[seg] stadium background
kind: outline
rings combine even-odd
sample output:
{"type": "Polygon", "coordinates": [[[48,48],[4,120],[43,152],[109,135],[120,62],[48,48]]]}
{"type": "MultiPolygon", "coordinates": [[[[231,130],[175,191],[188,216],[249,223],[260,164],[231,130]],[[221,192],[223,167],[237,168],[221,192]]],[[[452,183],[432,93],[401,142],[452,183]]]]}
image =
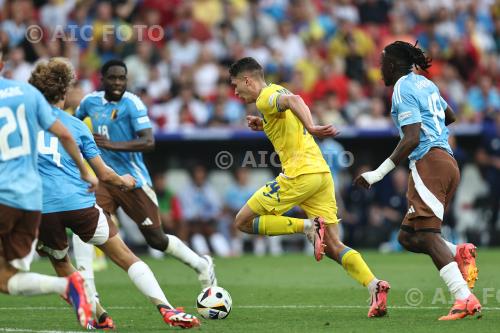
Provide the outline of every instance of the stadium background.
{"type": "MultiPolygon", "coordinates": [[[[272,146],[262,133],[252,132],[245,127],[244,115],[256,113],[255,107],[241,104],[228,84],[227,66],[242,56],[254,56],[265,68],[268,81],[283,84],[306,101],[317,123],[334,123],[343,132],[337,139],[320,142],[335,176],[345,241],[355,247],[371,247],[386,251],[401,251],[394,236],[407,209],[405,198],[407,171],[403,166],[368,192],[351,186],[352,177],[364,169],[375,167],[388,156],[399,140],[389,115],[391,90],[384,87],[378,68],[382,46],[396,40],[416,42],[433,58],[433,65],[426,75],[438,85],[443,96],[456,112],[459,121],[451,127],[451,143],[462,172],[462,180],[454,202],[447,213],[445,236],[454,241],[468,240],[484,246],[500,244],[499,200],[500,196],[500,1],[407,0],[397,1],[360,0],[314,1],[295,0],[229,1],[196,0],[92,1],[0,1],[0,35],[7,63],[2,75],[26,82],[37,59],[59,56],[68,57],[77,70],[78,79],[67,100],[67,112],[72,112],[85,94],[99,88],[99,66],[109,59],[122,57],[128,66],[129,90],[137,94],[146,104],[155,127],[156,149],[145,156],[160,200],[165,229],[187,240],[191,240],[193,223],[215,223],[216,230],[203,229],[193,245],[198,251],[214,251],[221,256],[238,255],[243,251],[278,254],[285,250],[308,250],[302,238],[279,237],[266,244],[262,238],[245,239],[231,228],[231,222],[237,210],[254,190],[277,174],[279,167],[271,158],[272,146]],[[214,232],[221,232],[227,241],[227,247],[213,246],[210,241],[214,232]],[[233,164],[221,166],[217,158],[221,152],[230,152],[233,164]],[[194,186],[191,177],[195,177],[201,186],[194,186]],[[246,171],[235,173],[242,165],[246,171]]],[[[142,246],[134,231],[124,231],[127,242],[136,248],[142,246]]]]}

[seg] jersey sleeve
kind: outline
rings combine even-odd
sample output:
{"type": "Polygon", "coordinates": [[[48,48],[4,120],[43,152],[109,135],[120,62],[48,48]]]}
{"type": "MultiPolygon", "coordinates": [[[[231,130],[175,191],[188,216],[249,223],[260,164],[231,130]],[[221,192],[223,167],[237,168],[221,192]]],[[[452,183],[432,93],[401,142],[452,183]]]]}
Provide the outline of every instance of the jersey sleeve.
{"type": "Polygon", "coordinates": [[[135,132],[137,132],[145,129],[152,128],[152,125],[148,115],[147,109],[143,102],[137,96],[133,95],[130,99],[130,103],[128,105],[128,110],[131,121],[132,126],[135,132]]]}
{"type": "Polygon", "coordinates": [[[53,113],[52,108],[45,98],[39,90],[33,87],[34,94],[36,101],[37,115],[37,119],[39,124],[42,129],[47,130],[54,124],[57,118],[53,113]]]}
{"type": "Polygon", "coordinates": [[[279,108],[278,101],[280,94],[281,93],[275,90],[270,87],[265,87],[261,92],[257,100],[256,105],[258,109],[264,116],[269,115],[275,114],[275,113],[279,112],[279,108]]]}
{"type": "Polygon", "coordinates": [[[87,96],[85,97],[84,97],[75,111],[75,117],[76,117],[81,120],[88,116],[87,110],[88,106],[88,100],[87,96]]]}
{"type": "Polygon", "coordinates": [[[100,155],[100,152],[95,142],[92,134],[85,124],[82,122],[79,123],[79,128],[81,143],[80,149],[83,156],[86,160],[88,160],[100,155]]]}
{"type": "Polygon", "coordinates": [[[420,110],[417,98],[414,94],[410,89],[403,89],[405,88],[400,86],[394,90],[393,106],[396,111],[398,121],[401,127],[412,124],[422,122],[420,110]]]}

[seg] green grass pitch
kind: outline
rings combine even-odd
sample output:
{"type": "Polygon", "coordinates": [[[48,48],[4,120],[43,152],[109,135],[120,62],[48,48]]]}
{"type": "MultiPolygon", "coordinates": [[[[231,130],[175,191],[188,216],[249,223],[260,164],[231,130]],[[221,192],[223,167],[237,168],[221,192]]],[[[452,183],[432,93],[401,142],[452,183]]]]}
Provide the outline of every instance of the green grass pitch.
{"type": "MultiPolygon", "coordinates": [[[[455,322],[438,322],[436,318],[447,313],[450,299],[446,288],[428,257],[408,253],[383,255],[375,252],[361,251],[377,277],[389,280],[391,284],[389,317],[370,319],[366,317],[368,293],[365,289],[350,279],[340,266],[327,259],[319,263],[315,262],[312,256],[290,255],[279,257],[247,257],[215,260],[219,284],[231,293],[233,300],[233,310],[227,319],[218,321],[202,320],[201,332],[399,332],[465,332],[472,333],[500,331],[500,250],[478,249],[479,279],[474,290],[484,307],[482,320],[469,318],[455,322]]],[[[160,332],[180,330],[166,326],[156,310],[135,288],[126,274],[111,264],[107,270],[96,273],[97,286],[103,304],[115,320],[118,332],[160,332]]],[[[28,298],[0,295],[0,332],[76,332],[80,331],[73,314],[63,300],[53,296],[44,296],[28,298]]],[[[194,303],[200,288],[194,273],[187,267],[173,259],[155,260],[146,258],[170,301],[177,306],[185,306],[188,312],[195,313],[194,303]]],[[[32,271],[53,274],[49,263],[43,260],[33,264],[32,271]]]]}

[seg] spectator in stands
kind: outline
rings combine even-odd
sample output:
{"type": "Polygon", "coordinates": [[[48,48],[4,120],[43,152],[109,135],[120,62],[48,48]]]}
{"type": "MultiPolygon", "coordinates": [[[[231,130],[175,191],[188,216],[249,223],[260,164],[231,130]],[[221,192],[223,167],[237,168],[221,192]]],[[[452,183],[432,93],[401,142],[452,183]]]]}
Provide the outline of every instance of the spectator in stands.
{"type": "Polygon", "coordinates": [[[68,0],[64,1],[54,0],[49,0],[42,8],[40,11],[40,21],[44,27],[48,29],[53,32],[56,31],[64,31],[65,28],[68,21],[68,16],[73,10],[76,4],[76,0],[68,0]]]}
{"type": "Polygon", "coordinates": [[[217,231],[218,219],[221,213],[222,203],[216,192],[213,188],[207,181],[207,172],[205,167],[201,165],[196,165],[191,171],[191,183],[179,193],[178,193],[183,213],[183,217],[189,231],[191,243],[194,250],[200,254],[208,254],[212,252],[219,256],[230,256],[230,247],[225,237],[217,231]]]}
{"type": "Polygon", "coordinates": [[[392,126],[391,121],[386,115],[386,109],[383,99],[374,97],[370,100],[369,104],[369,108],[360,114],[358,116],[355,121],[355,125],[360,128],[372,130],[383,129],[387,129],[392,126]]]}
{"type": "Polygon", "coordinates": [[[276,35],[270,38],[269,43],[272,50],[280,55],[284,65],[292,67],[298,61],[302,59],[306,56],[306,50],[303,42],[298,35],[294,34],[292,30],[292,23],[287,20],[280,23],[279,28],[279,34],[276,35]]]}
{"type": "Polygon", "coordinates": [[[332,124],[336,126],[343,126],[347,124],[346,120],[342,114],[342,110],[340,106],[340,102],[335,92],[333,91],[328,91],[326,94],[324,99],[316,101],[313,105],[313,116],[317,117],[318,123],[325,124],[332,124]]]}
{"type": "Polygon", "coordinates": [[[214,60],[211,50],[207,47],[202,47],[197,64],[193,66],[194,92],[203,100],[205,100],[211,96],[215,95],[218,79],[219,81],[219,68],[217,64],[214,60]]]}
{"type": "Polygon", "coordinates": [[[201,50],[201,46],[199,42],[192,37],[192,26],[190,22],[186,21],[180,24],[177,28],[173,39],[168,44],[168,48],[170,55],[170,59],[172,67],[172,74],[175,76],[179,76],[184,68],[193,66],[198,60],[201,50]]]}
{"type": "Polygon", "coordinates": [[[149,81],[146,87],[147,95],[156,103],[168,100],[169,95],[172,84],[171,78],[167,75],[161,75],[161,71],[160,66],[152,66],[149,70],[149,81]]]}
{"type": "Polygon", "coordinates": [[[86,50],[90,41],[89,37],[91,37],[93,32],[88,29],[92,26],[92,21],[89,14],[89,6],[86,2],[81,2],[76,4],[75,8],[69,20],[67,30],[66,28],[66,33],[70,36],[74,37],[75,41],[82,52],[86,50]]]}
{"type": "Polygon", "coordinates": [[[153,177],[153,182],[154,190],[157,196],[162,226],[165,233],[177,235],[182,240],[186,242],[189,240],[187,227],[182,224],[182,211],[181,204],[178,198],[168,187],[166,181],[165,173],[156,173],[153,177]]]}
{"type": "Polygon", "coordinates": [[[406,214],[408,209],[406,194],[408,183],[408,169],[399,166],[392,174],[391,178],[377,186],[376,187],[376,200],[380,206],[380,215],[383,219],[384,227],[390,231],[390,238],[380,246],[381,251],[386,252],[401,251],[402,249],[397,239],[397,235],[399,231],[401,222],[406,214]]]}
{"type": "Polygon", "coordinates": [[[242,44],[247,45],[256,37],[266,40],[276,34],[277,30],[277,22],[268,15],[260,10],[258,0],[250,0],[248,9],[244,11],[238,16],[229,15],[228,19],[230,20],[237,33],[239,40],[242,44]]]}
{"type": "Polygon", "coordinates": [[[358,6],[360,18],[360,23],[363,24],[371,23],[376,24],[386,24],[388,21],[388,15],[390,7],[391,6],[390,1],[382,0],[367,0],[359,3],[358,2],[358,6]]]}
{"type": "Polygon", "coordinates": [[[228,125],[241,127],[244,119],[245,111],[243,104],[232,95],[230,86],[226,81],[220,80],[217,85],[216,95],[213,98],[213,102],[208,103],[208,109],[211,115],[210,120],[211,122],[215,117],[220,122],[228,125]]]}
{"type": "MultiPolygon", "coordinates": [[[[249,183],[249,172],[247,168],[241,168],[236,169],[233,175],[235,181],[228,190],[224,199],[224,205],[225,213],[229,215],[230,221],[233,221],[240,208],[245,204],[255,191],[256,187],[249,183]]],[[[234,255],[241,255],[243,252],[243,234],[231,223],[231,233],[232,237],[231,244],[232,251],[234,255]]]]}
{"type": "Polygon", "coordinates": [[[208,120],[208,110],[205,104],[200,101],[199,99],[195,98],[191,87],[187,85],[181,87],[181,90],[178,96],[166,103],[155,107],[152,111],[152,116],[155,118],[164,118],[165,125],[158,130],[170,132],[175,131],[183,127],[204,126],[208,120]]]}
{"type": "Polygon", "coordinates": [[[32,65],[25,61],[25,54],[23,48],[17,47],[11,50],[7,69],[8,73],[8,77],[12,78],[14,80],[18,81],[27,82],[31,74],[32,65]]]}
{"type": "MultiPolygon", "coordinates": [[[[373,200],[374,192],[372,191],[367,191],[353,185],[354,184],[348,184],[344,193],[344,199],[345,209],[344,214],[339,216],[342,220],[342,225],[344,232],[344,242],[357,246],[358,244],[362,244],[363,234],[363,229],[367,223],[369,215],[369,208],[373,200]]],[[[356,174],[371,170],[370,165],[363,164],[357,168],[355,174],[356,174]]]]}
{"type": "Polygon", "coordinates": [[[349,84],[349,93],[347,102],[345,106],[345,114],[350,123],[353,123],[357,117],[364,113],[369,112],[370,108],[370,101],[364,95],[361,84],[355,81],[351,81],[349,84]]]}
{"type": "Polygon", "coordinates": [[[469,91],[467,98],[469,104],[478,117],[478,119],[482,119],[483,116],[492,114],[497,111],[500,111],[500,95],[498,89],[493,85],[491,77],[488,75],[482,75],[479,79],[478,85],[472,87],[469,91]]]}
{"type": "Polygon", "coordinates": [[[10,5],[10,18],[1,17],[4,21],[0,23],[1,39],[2,45],[6,45],[10,48],[20,45],[25,38],[25,36],[27,29],[27,22],[29,18],[31,6],[31,1],[22,0],[24,1],[13,1],[10,5]]]}
{"type": "Polygon", "coordinates": [[[128,72],[127,74],[129,82],[129,89],[134,92],[141,87],[147,87],[150,82],[150,67],[153,62],[153,44],[148,41],[143,41],[136,44],[136,52],[129,56],[124,60],[127,66],[128,72]]]}

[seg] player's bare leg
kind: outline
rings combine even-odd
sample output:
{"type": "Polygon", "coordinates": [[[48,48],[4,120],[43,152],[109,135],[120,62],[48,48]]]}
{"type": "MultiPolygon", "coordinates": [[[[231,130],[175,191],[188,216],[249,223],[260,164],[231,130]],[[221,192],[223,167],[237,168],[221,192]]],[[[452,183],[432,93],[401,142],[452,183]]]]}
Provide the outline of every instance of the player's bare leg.
{"type": "MultiPolygon", "coordinates": [[[[114,329],[115,327],[113,320],[111,318],[95,296],[95,286],[94,284],[93,288],[89,286],[89,281],[85,280],[87,288],[89,291],[89,297],[94,297],[95,315],[94,320],[91,324],[93,328],[99,328],[114,329]],[[92,293],[91,290],[94,290],[92,293]]],[[[69,276],[78,270],[73,266],[68,255],[65,256],[65,257],[59,260],[54,258],[51,256],[49,257],[53,267],[55,271],[58,276],[63,277],[69,276]]],[[[67,298],[64,299],[69,302],[67,298]]],[[[94,283],[93,281],[90,283],[94,283]]]]}
{"type": "Polygon", "coordinates": [[[241,231],[250,234],[265,235],[269,236],[282,235],[301,233],[305,234],[311,241],[314,245],[314,256],[318,262],[324,257],[324,242],[323,242],[325,226],[324,221],[322,217],[317,217],[313,220],[309,219],[304,219],[275,215],[262,215],[260,216],[253,211],[248,204],[245,204],[238,213],[235,218],[235,227],[241,231]]]}
{"type": "Polygon", "coordinates": [[[325,239],[325,252],[327,256],[341,265],[351,277],[366,287],[367,287],[371,297],[371,302],[368,317],[381,317],[387,315],[387,295],[391,285],[386,281],[377,279],[373,274],[359,253],[343,244],[339,238],[338,224],[330,224],[326,226],[325,239]]]}
{"type": "MultiPolygon", "coordinates": [[[[460,271],[469,288],[473,289],[478,277],[478,269],[476,265],[476,248],[472,243],[467,243],[456,245],[442,238],[441,238],[444,243],[451,253],[458,265],[460,271]]],[[[422,253],[427,254],[427,250],[421,248],[421,244],[416,236],[414,231],[407,227],[400,230],[398,236],[399,243],[407,250],[414,253],[422,253]]]]}
{"type": "Polygon", "coordinates": [[[120,237],[116,235],[102,245],[98,246],[112,261],[128,273],[129,277],[140,291],[156,306],[166,323],[171,326],[178,326],[184,328],[200,327],[200,322],[196,317],[177,309],[170,304],[165,296],[152,272],[148,266],[133,254],[131,250],[127,247],[120,237]]]}
{"type": "Polygon", "coordinates": [[[22,272],[6,262],[4,258],[0,257],[0,292],[12,295],[18,295],[27,296],[49,294],[53,293],[58,294],[69,300],[70,305],[75,308],[78,322],[82,327],[87,328],[92,318],[92,309],[86,294],[83,280],[80,274],[76,273],[66,278],[57,277],[28,272],[22,272]]]}
{"type": "Polygon", "coordinates": [[[313,228],[313,221],[306,219],[302,219],[276,215],[260,215],[260,216],[253,211],[248,204],[245,204],[237,214],[234,221],[236,228],[243,232],[250,234],[257,234],[270,236],[291,234],[298,233],[307,233],[313,228]]]}
{"type": "Polygon", "coordinates": [[[203,289],[204,288],[217,285],[217,281],[214,268],[213,260],[210,256],[206,255],[201,256],[196,253],[183,242],[177,236],[163,233],[162,228],[154,228],[152,229],[141,229],[141,231],[149,245],[155,249],[166,253],[174,257],[190,267],[197,272],[200,283],[203,289]]]}
{"type": "Polygon", "coordinates": [[[415,235],[420,248],[424,250],[431,257],[443,280],[444,280],[455,300],[454,304],[448,315],[440,317],[439,320],[454,320],[461,319],[467,316],[473,316],[477,314],[479,319],[481,316],[481,305],[477,298],[473,295],[464,279],[450,250],[439,233],[431,232],[416,232],[415,235]]]}

